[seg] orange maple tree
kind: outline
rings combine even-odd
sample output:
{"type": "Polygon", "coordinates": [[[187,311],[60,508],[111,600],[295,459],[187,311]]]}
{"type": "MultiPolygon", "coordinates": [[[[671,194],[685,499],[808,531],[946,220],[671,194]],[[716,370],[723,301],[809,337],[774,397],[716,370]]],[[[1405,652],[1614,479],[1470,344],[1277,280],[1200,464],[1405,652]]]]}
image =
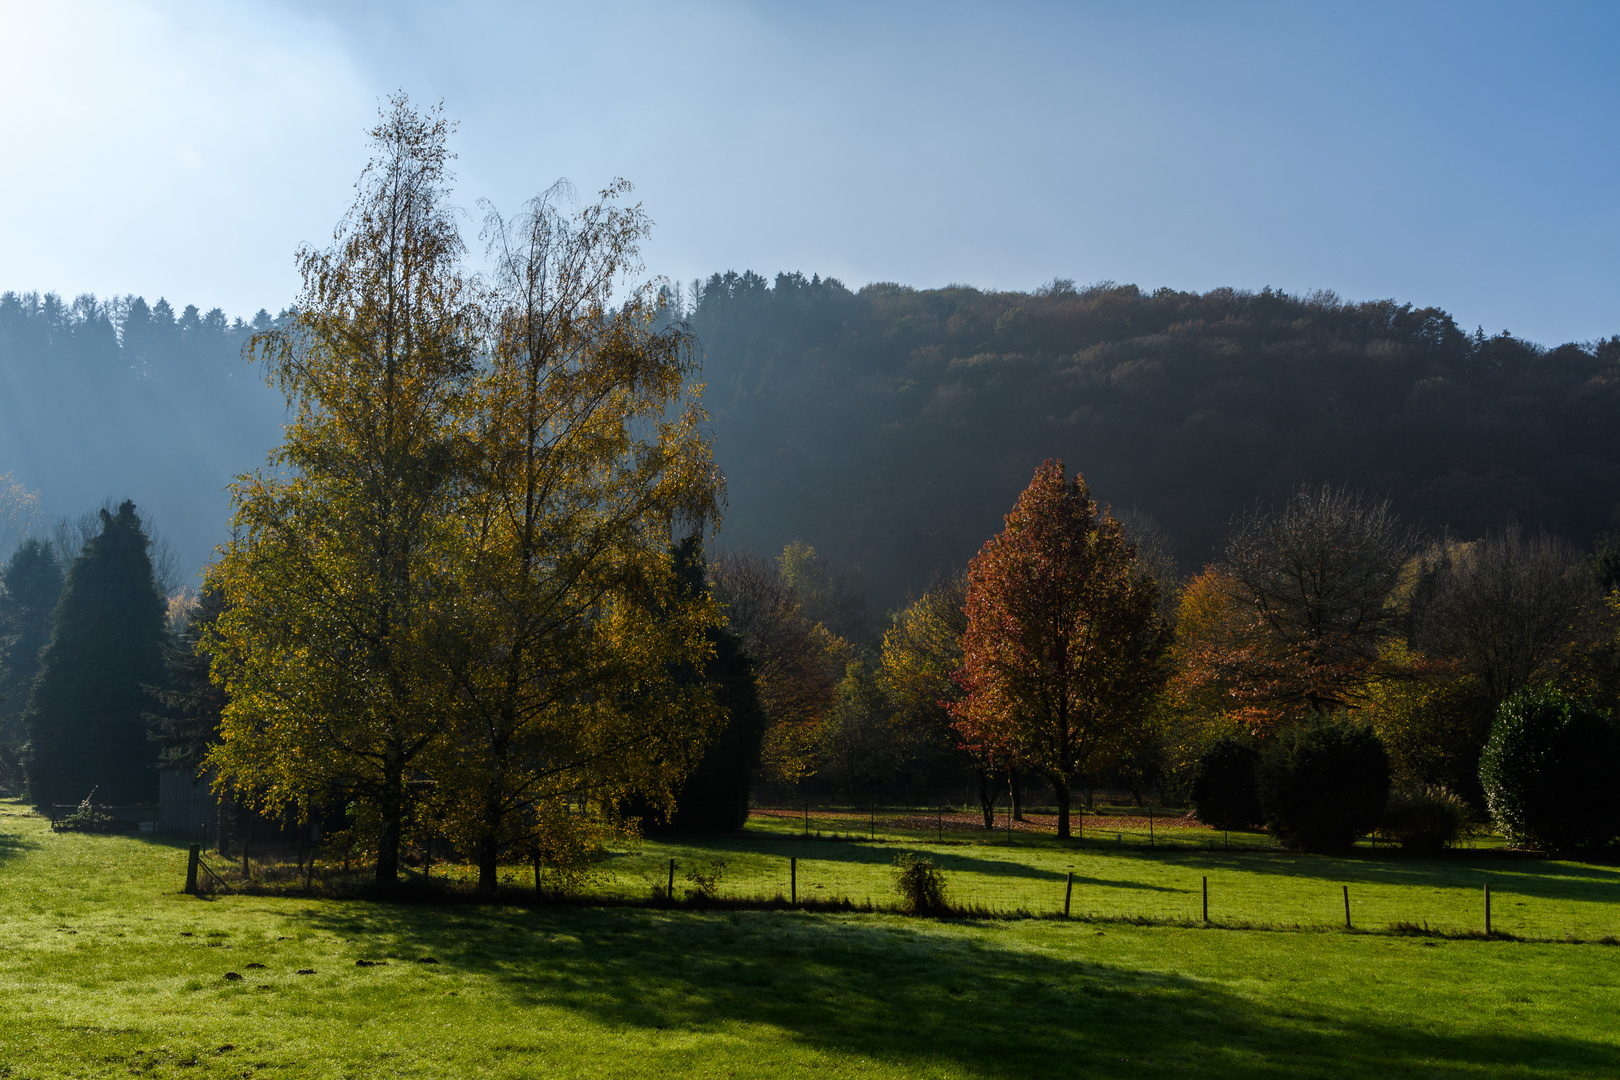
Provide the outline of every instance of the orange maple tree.
{"type": "Polygon", "coordinates": [[[1151,576],[1137,569],[1134,548],[1125,540],[1119,523],[1098,508],[1080,474],[1067,482],[1061,461],[1047,459],[1005,519],[1004,530],[986,543],[970,564],[962,665],[955,677],[964,695],[948,707],[966,748],[1033,770],[1051,783],[1058,811],[1058,837],[1069,837],[1071,786],[1138,722],[1167,675],[1163,661],[1170,643],[1170,626],[1157,614],[1158,587],[1151,576]]]}

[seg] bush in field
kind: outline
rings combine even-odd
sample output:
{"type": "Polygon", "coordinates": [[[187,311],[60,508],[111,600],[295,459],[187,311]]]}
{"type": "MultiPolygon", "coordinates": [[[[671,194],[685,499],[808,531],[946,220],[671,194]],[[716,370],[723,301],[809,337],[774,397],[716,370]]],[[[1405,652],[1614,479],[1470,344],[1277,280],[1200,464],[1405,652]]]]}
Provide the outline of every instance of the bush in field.
{"type": "Polygon", "coordinates": [[[1521,691],[1501,704],[1481,760],[1480,778],[1493,822],[1514,841],[1553,850],[1603,846],[1620,834],[1620,800],[1614,792],[1615,775],[1620,768],[1620,729],[1606,713],[1584,708],[1554,688],[1521,691]]]}
{"type": "Polygon", "coordinates": [[[1452,845],[1469,832],[1470,807],[1466,801],[1442,787],[1426,786],[1395,791],[1390,794],[1379,829],[1380,835],[1399,843],[1403,850],[1420,854],[1432,854],[1452,845]]]}
{"type": "Polygon", "coordinates": [[[1348,847],[1379,824],[1387,801],[1390,784],[1390,768],[1387,753],[1371,727],[1335,717],[1286,731],[1262,753],[1256,774],[1260,802],[1270,829],[1288,848],[1323,852],[1348,847]]]}
{"type": "Polygon", "coordinates": [[[705,867],[694,868],[686,873],[685,878],[691,885],[686,894],[688,900],[712,900],[718,896],[720,886],[727,864],[722,860],[713,860],[705,867]]]}
{"type": "Polygon", "coordinates": [[[927,856],[911,853],[903,853],[895,857],[893,869],[896,890],[899,895],[902,911],[912,915],[925,915],[943,911],[946,905],[944,873],[927,856]]]}
{"type": "Polygon", "coordinates": [[[1195,764],[1191,785],[1192,804],[1198,820],[1217,828],[1250,827],[1263,819],[1256,786],[1256,769],[1260,754],[1251,741],[1228,736],[1216,741],[1202,753],[1195,764]]]}

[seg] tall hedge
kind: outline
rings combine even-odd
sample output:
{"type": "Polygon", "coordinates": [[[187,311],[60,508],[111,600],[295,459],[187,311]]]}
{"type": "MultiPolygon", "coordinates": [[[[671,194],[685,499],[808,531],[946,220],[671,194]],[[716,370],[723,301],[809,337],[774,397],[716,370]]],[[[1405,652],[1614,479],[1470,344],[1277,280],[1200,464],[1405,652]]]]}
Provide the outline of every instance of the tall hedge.
{"type": "Polygon", "coordinates": [[[1371,727],[1339,717],[1324,720],[1283,732],[1262,754],[1257,771],[1257,788],[1269,829],[1287,846],[1298,850],[1329,851],[1347,847],[1379,825],[1390,790],[1390,767],[1387,752],[1371,727]]]}
{"type": "Polygon", "coordinates": [[[1520,692],[1501,704],[1481,759],[1480,777],[1492,820],[1513,840],[1555,851],[1606,845],[1620,835],[1620,796],[1615,789],[1620,768],[1620,728],[1608,714],[1584,707],[1554,688],[1541,688],[1520,692]]]}

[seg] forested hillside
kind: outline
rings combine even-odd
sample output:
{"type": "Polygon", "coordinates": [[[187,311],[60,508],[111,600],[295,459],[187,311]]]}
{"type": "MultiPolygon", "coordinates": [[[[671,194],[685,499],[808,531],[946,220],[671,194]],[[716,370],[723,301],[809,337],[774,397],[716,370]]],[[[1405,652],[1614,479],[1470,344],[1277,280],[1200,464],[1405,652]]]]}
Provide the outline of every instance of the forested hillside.
{"type": "Polygon", "coordinates": [[[1219,543],[1234,511],[1283,497],[1301,481],[1344,483],[1391,499],[1406,521],[1471,537],[1510,521],[1545,527],[1581,544],[1615,525],[1620,498],[1620,338],[1547,349],[1506,334],[1464,333],[1444,311],[1388,301],[1352,304],[1328,294],[1145,291],[1109,284],[1078,290],[1063,280],[1033,294],[875,284],[853,293],[832,279],[734,274],[715,275],[672,297],[701,339],[718,455],[730,483],[723,545],[775,552],[794,537],[866,569],[877,611],[896,604],[935,569],[962,566],[999,523],[1042,459],[1055,455],[1085,474],[1099,500],[1151,515],[1172,539],[1184,570],[1197,569],[1219,543]]]}
{"type": "MultiPolygon", "coordinates": [[[[992,532],[1043,458],[1060,455],[1112,507],[1149,513],[1172,539],[1184,571],[1209,557],[1235,510],[1283,495],[1301,480],[1342,482],[1391,498],[1407,521],[1471,536],[1508,521],[1549,528],[1580,544],[1615,525],[1620,496],[1620,338],[1547,349],[1511,336],[1463,332],[1444,311],[1388,301],[1349,305],[1330,295],[1152,292],[1112,285],[1077,290],[1063,281],[1032,294],[872,285],[853,293],[833,279],[718,273],[671,298],[672,312],[688,319],[701,342],[717,455],[730,484],[721,546],[773,552],[795,538],[865,568],[875,611],[893,607],[937,569],[961,566],[992,532]]],[[[229,477],[260,465],[280,437],[281,399],[240,356],[253,324],[163,302],[0,295],[0,469],[41,494],[51,512],[79,514],[111,498],[133,498],[192,570],[226,534],[229,477]]]]}
{"type": "Polygon", "coordinates": [[[223,489],[233,475],[259,466],[280,438],[282,399],[264,384],[261,372],[242,361],[241,347],[255,327],[268,326],[271,316],[261,310],[253,325],[189,305],[177,314],[164,299],[150,305],[138,296],[102,301],[87,295],[67,303],[56,295],[0,293],[0,470],[39,494],[49,514],[79,516],[110,499],[133,498],[155,530],[172,542],[186,576],[200,567],[226,534],[230,500],[223,489]]]}

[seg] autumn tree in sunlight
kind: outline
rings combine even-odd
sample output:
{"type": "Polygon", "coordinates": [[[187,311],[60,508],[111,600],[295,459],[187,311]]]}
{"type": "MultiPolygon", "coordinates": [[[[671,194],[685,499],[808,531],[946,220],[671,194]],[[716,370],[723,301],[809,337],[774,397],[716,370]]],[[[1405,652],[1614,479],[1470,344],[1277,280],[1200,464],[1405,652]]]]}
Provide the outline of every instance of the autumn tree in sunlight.
{"type": "Polygon", "coordinates": [[[994,741],[965,746],[949,710],[963,693],[953,677],[963,663],[963,639],[968,627],[967,611],[968,577],[963,570],[953,574],[935,576],[922,596],[911,602],[896,618],[883,639],[879,677],[885,691],[897,710],[897,721],[908,742],[908,754],[924,761],[939,757],[956,764],[965,758],[975,775],[985,829],[993,828],[994,808],[1007,789],[1011,763],[1007,749],[994,741]]]}
{"type": "Polygon", "coordinates": [[[446,189],[449,125],[436,110],[424,116],[399,97],[372,134],[377,153],[330,251],[303,253],[304,290],[289,320],[253,340],[295,414],[271,469],[236,485],[236,536],[214,574],[226,610],[206,637],[216,677],[229,693],[220,742],[208,755],[224,783],[270,808],[309,811],[336,798],[351,804],[350,836],[375,857],[378,884],[396,881],[404,836],[412,821],[475,855],[481,888],[492,888],[503,854],[540,855],[569,876],[601,837],[620,827],[613,810],[631,790],[667,814],[675,787],[721,721],[705,679],[690,677],[714,651],[715,606],[706,591],[681,587],[670,544],[715,520],[720,483],[701,424],[690,338],[658,321],[653,287],[632,283],[649,223],[620,181],[578,212],[565,212],[566,187],[553,187],[510,222],[491,211],[485,226],[495,272],[488,282],[471,281],[446,189]]]}
{"type": "Polygon", "coordinates": [[[1399,634],[1401,613],[1391,600],[1405,565],[1416,549],[1412,535],[1401,527],[1386,502],[1370,500],[1347,490],[1325,487],[1300,489],[1281,510],[1253,513],[1239,520],[1227,543],[1223,560],[1194,578],[1184,590],[1178,621],[1177,687],[1184,701],[1197,709],[1225,714],[1256,734],[1269,734],[1279,725],[1357,705],[1373,681],[1401,676],[1404,668],[1386,646],[1399,634]]]}
{"type": "Polygon", "coordinates": [[[744,650],[753,662],[760,700],[769,722],[764,737],[762,768],[769,779],[784,784],[798,784],[815,773],[821,722],[836,702],[840,677],[849,659],[849,647],[817,621],[810,620],[783,568],[783,563],[752,552],[718,552],[710,567],[711,586],[729,628],[741,637],[744,650]]]}
{"type": "Polygon", "coordinates": [[[566,212],[567,187],[555,186],[510,221],[490,210],[485,232],[497,274],[487,306],[491,335],[487,361],[466,398],[465,529],[453,554],[459,572],[457,617],[437,652],[447,673],[452,731],[435,752],[436,806],[445,830],[476,854],[481,888],[494,888],[500,853],[537,847],[556,864],[579,845],[558,833],[566,827],[613,828],[612,809],[633,792],[667,817],[687,763],[698,760],[703,742],[724,723],[703,680],[678,677],[682,668],[701,670],[712,653],[717,607],[705,590],[680,587],[670,541],[715,520],[720,483],[697,398],[692,342],[679,327],[659,326],[655,289],[629,281],[642,270],[637,247],[651,226],[641,207],[623,205],[630,186],[621,180],[577,212],[566,212]]]}
{"type": "Polygon", "coordinates": [[[970,564],[962,666],[957,676],[964,696],[949,708],[967,745],[1006,745],[1024,766],[1043,776],[1052,786],[1058,812],[1058,837],[1069,837],[1071,785],[1124,742],[1132,725],[1143,723],[1155,692],[1163,685],[1170,627],[1157,613],[1158,589],[1152,577],[1140,570],[1119,524],[1096,505],[1080,475],[1067,482],[1061,462],[1047,459],[1005,519],[1004,531],[986,543],[970,564]]]}
{"type": "Polygon", "coordinates": [[[293,414],[271,468],[236,482],[234,533],[214,576],[227,609],[206,637],[217,677],[229,693],[219,743],[208,755],[222,781],[275,807],[310,805],[337,792],[356,802],[381,885],[396,881],[413,771],[451,716],[449,687],[436,675],[440,642],[457,589],[454,558],[464,540],[462,467],[468,434],[462,418],[475,370],[479,320],[472,289],[461,271],[463,249],[446,192],[449,124],[437,111],[422,115],[399,96],[370,133],[376,153],[357,184],[357,197],[327,250],[300,252],[303,289],[290,318],[253,341],[293,414]]]}

